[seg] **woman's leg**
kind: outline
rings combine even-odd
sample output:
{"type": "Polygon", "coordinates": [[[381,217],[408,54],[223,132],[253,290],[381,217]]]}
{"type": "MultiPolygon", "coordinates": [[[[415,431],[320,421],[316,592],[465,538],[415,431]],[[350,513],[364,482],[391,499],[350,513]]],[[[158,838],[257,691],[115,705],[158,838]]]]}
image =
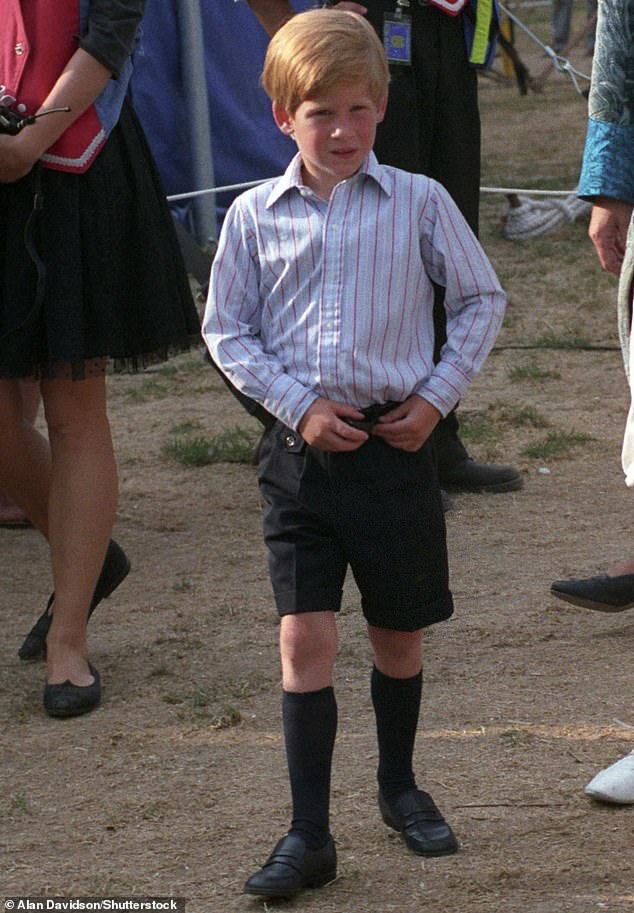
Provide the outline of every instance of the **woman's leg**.
{"type": "Polygon", "coordinates": [[[53,618],[47,640],[48,683],[59,683],[69,680],[76,685],[84,686],[91,683],[92,677],[87,664],[86,628],[88,610],[105,556],[115,516],[117,492],[116,467],[107,415],[105,376],[101,375],[79,381],[56,379],[43,381],[41,385],[52,459],[48,512],[48,530],[55,595],[53,618]]]}
{"type": "Polygon", "coordinates": [[[0,476],[0,484],[10,499],[20,507],[38,529],[46,536],[48,532],[48,498],[51,468],[50,448],[47,439],[34,428],[32,419],[34,402],[36,410],[40,390],[36,383],[28,383],[6,379],[0,381],[0,476]],[[24,393],[25,388],[30,389],[25,400],[24,393]]]}
{"type": "MultiPolygon", "coordinates": [[[[22,417],[28,424],[33,425],[38,411],[40,399],[39,382],[23,380],[19,382],[19,388],[22,404],[22,417]]],[[[25,512],[0,488],[0,522],[18,525],[30,523],[25,512]]]]}

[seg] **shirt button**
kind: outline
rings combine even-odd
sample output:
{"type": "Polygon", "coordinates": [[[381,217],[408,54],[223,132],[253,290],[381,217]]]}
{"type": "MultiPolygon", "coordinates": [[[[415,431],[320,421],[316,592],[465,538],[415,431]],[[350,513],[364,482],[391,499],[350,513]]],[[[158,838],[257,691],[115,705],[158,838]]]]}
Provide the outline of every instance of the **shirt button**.
{"type": "Polygon", "coordinates": [[[21,103],[22,104],[17,105],[17,109],[18,113],[22,113],[20,114],[26,113],[27,109],[26,105],[21,103]]]}
{"type": "Polygon", "coordinates": [[[15,50],[16,55],[21,56],[24,52],[24,43],[20,42],[15,45],[14,51],[15,50]]]}

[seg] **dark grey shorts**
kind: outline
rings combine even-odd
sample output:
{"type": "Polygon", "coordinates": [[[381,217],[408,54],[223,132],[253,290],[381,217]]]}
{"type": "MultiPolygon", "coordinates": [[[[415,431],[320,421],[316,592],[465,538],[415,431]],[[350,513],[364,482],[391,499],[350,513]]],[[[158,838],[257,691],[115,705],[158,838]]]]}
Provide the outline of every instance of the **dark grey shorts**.
{"type": "Polygon", "coordinates": [[[449,589],[445,525],[432,443],[426,443],[416,454],[393,448],[374,436],[358,450],[350,453],[325,453],[305,444],[300,435],[277,422],[260,447],[259,482],[265,505],[263,529],[269,556],[269,570],[279,615],[340,609],[345,574],[349,565],[362,597],[363,612],[367,621],[374,626],[403,631],[414,631],[450,617],[454,607],[449,589]]]}

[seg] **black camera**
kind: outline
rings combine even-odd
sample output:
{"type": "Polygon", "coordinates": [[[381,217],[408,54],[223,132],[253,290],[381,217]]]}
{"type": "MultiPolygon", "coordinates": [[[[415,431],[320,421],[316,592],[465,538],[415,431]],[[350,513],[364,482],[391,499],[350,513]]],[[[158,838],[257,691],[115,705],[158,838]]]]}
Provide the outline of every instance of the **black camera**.
{"type": "Polygon", "coordinates": [[[3,105],[0,108],[0,134],[17,135],[24,127],[33,123],[38,118],[49,114],[61,112],[69,112],[71,108],[67,107],[55,108],[40,112],[39,114],[26,116],[15,113],[10,107],[3,105]]]}
{"type": "Polygon", "coordinates": [[[27,125],[28,119],[21,115],[14,113],[9,107],[3,106],[0,109],[0,133],[4,134],[15,135],[19,133],[23,127],[27,125]]]}

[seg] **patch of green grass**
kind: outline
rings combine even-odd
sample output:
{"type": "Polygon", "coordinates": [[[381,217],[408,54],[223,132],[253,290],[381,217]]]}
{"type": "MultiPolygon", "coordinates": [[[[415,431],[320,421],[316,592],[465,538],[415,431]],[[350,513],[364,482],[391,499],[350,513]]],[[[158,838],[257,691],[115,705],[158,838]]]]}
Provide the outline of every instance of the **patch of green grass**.
{"type": "Polygon", "coordinates": [[[155,369],[155,373],[160,376],[166,378],[171,378],[179,373],[179,368],[172,362],[168,362],[155,369]]]}
{"type": "Polygon", "coordinates": [[[189,438],[176,437],[163,448],[163,452],[175,460],[182,465],[190,467],[199,467],[207,465],[213,461],[210,439],[201,437],[189,438]]]}
{"type": "Polygon", "coordinates": [[[536,366],[514,366],[508,370],[509,379],[513,382],[518,382],[527,381],[536,383],[548,380],[561,380],[561,375],[559,371],[542,369],[536,366]]]}
{"type": "MultiPolygon", "coordinates": [[[[242,715],[239,709],[231,704],[223,702],[223,698],[212,691],[195,690],[188,693],[171,693],[167,692],[162,695],[162,700],[166,703],[178,706],[177,716],[180,720],[190,723],[203,725],[218,729],[230,728],[239,725],[242,721],[242,715]]],[[[226,697],[231,695],[240,699],[245,699],[253,695],[254,691],[253,686],[247,682],[230,683],[226,697]]]]}
{"type": "Polygon", "coordinates": [[[248,463],[252,461],[254,451],[261,436],[261,428],[246,428],[235,426],[220,433],[213,438],[211,442],[214,454],[212,459],[223,462],[239,462],[248,463]]]}
{"type": "Polygon", "coordinates": [[[17,794],[10,799],[4,809],[0,810],[0,817],[8,817],[18,813],[29,815],[33,813],[28,799],[22,794],[17,794]]]}
{"type": "Polygon", "coordinates": [[[192,591],[192,586],[191,582],[184,577],[182,577],[172,585],[172,591],[177,592],[183,593],[192,591]]]}
{"type": "Polygon", "coordinates": [[[506,749],[512,749],[524,747],[533,740],[531,735],[532,734],[518,730],[512,729],[501,733],[499,737],[502,744],[506,749]]]}
{"type": "Polygon", "coordinates": [[[186,420],[172,426],[171,433],[175,436],[182,436],[189,435],[202,429],[202,423],[198,420],[186,420]]]}
{"type": "Polygon", "coordinates": [[[548,427],[549,423],[547,419],[533,406],[523,406],[519,407],[502,405],[499,411],[499,419],[507,425],[513,427],[528,427],[541,428],[548,427]]]}
{"type": "Polygon", "coordinates": [[[251,463],[255,449],[261,434],[259,429],[236,426],[226,429],[213,437],[192,436],[192,433],[200,429],[195,423],[184,423],[172,429],[173,439],[163,448],[163,452],[183,465],[197,467],[216,462],[243,463],[251,463]]]}
{"type": "Polygon", "coordinates": [[[524,406],[518,407],[502,402],[492,404],[487,411],[466,412],[462,414],[460,422],[461,436],[473,443],[487,444],[499,441],[506,430],[519,427],[527,427],[544,428],[549,424],[546,418],[533,406],[524,406]]]}
{"type": "Polygon", "coordinates": [[[141,819],[147,821],[161,821],[165,816],[165,810],[164,803],[156,801],[143,806],[140,815],[141,819]]]}
{"type": "Polygon", "coordinates": [[[479,413],[463,414],[460,417],[460,428],[461,436],[473,443],[480,443],[488,441],[496,437],[498,432],[494,418],[483,413],[479,413]]]}
{"type": "Polygon", "coordinates": [[[594,440],[593,436],[583,433],[570,433],[551,431],[545,439],[527,447],[522,451],[523,455],[531,458],[540,459],[554,459],[566,455],[574,448],[590,442],[594,440]]]}
{"type": "Polygon", "coordinates": [[[549,332],[534,340],[533,344],[534,348],[538,348],[560,350],[583,349],[587,348],[590,344],[589,340],[583,337],[559,337],[555,333],[549,332]]]}
{"type": "Polygon", "coordinates": [[[161,399],[167,397],[170,391],[168,387],[152,378],[145,378],[139,387],[134,387],[127,391],[127,395],[132,399],[140,400],[153,399],[161,399]]]}

